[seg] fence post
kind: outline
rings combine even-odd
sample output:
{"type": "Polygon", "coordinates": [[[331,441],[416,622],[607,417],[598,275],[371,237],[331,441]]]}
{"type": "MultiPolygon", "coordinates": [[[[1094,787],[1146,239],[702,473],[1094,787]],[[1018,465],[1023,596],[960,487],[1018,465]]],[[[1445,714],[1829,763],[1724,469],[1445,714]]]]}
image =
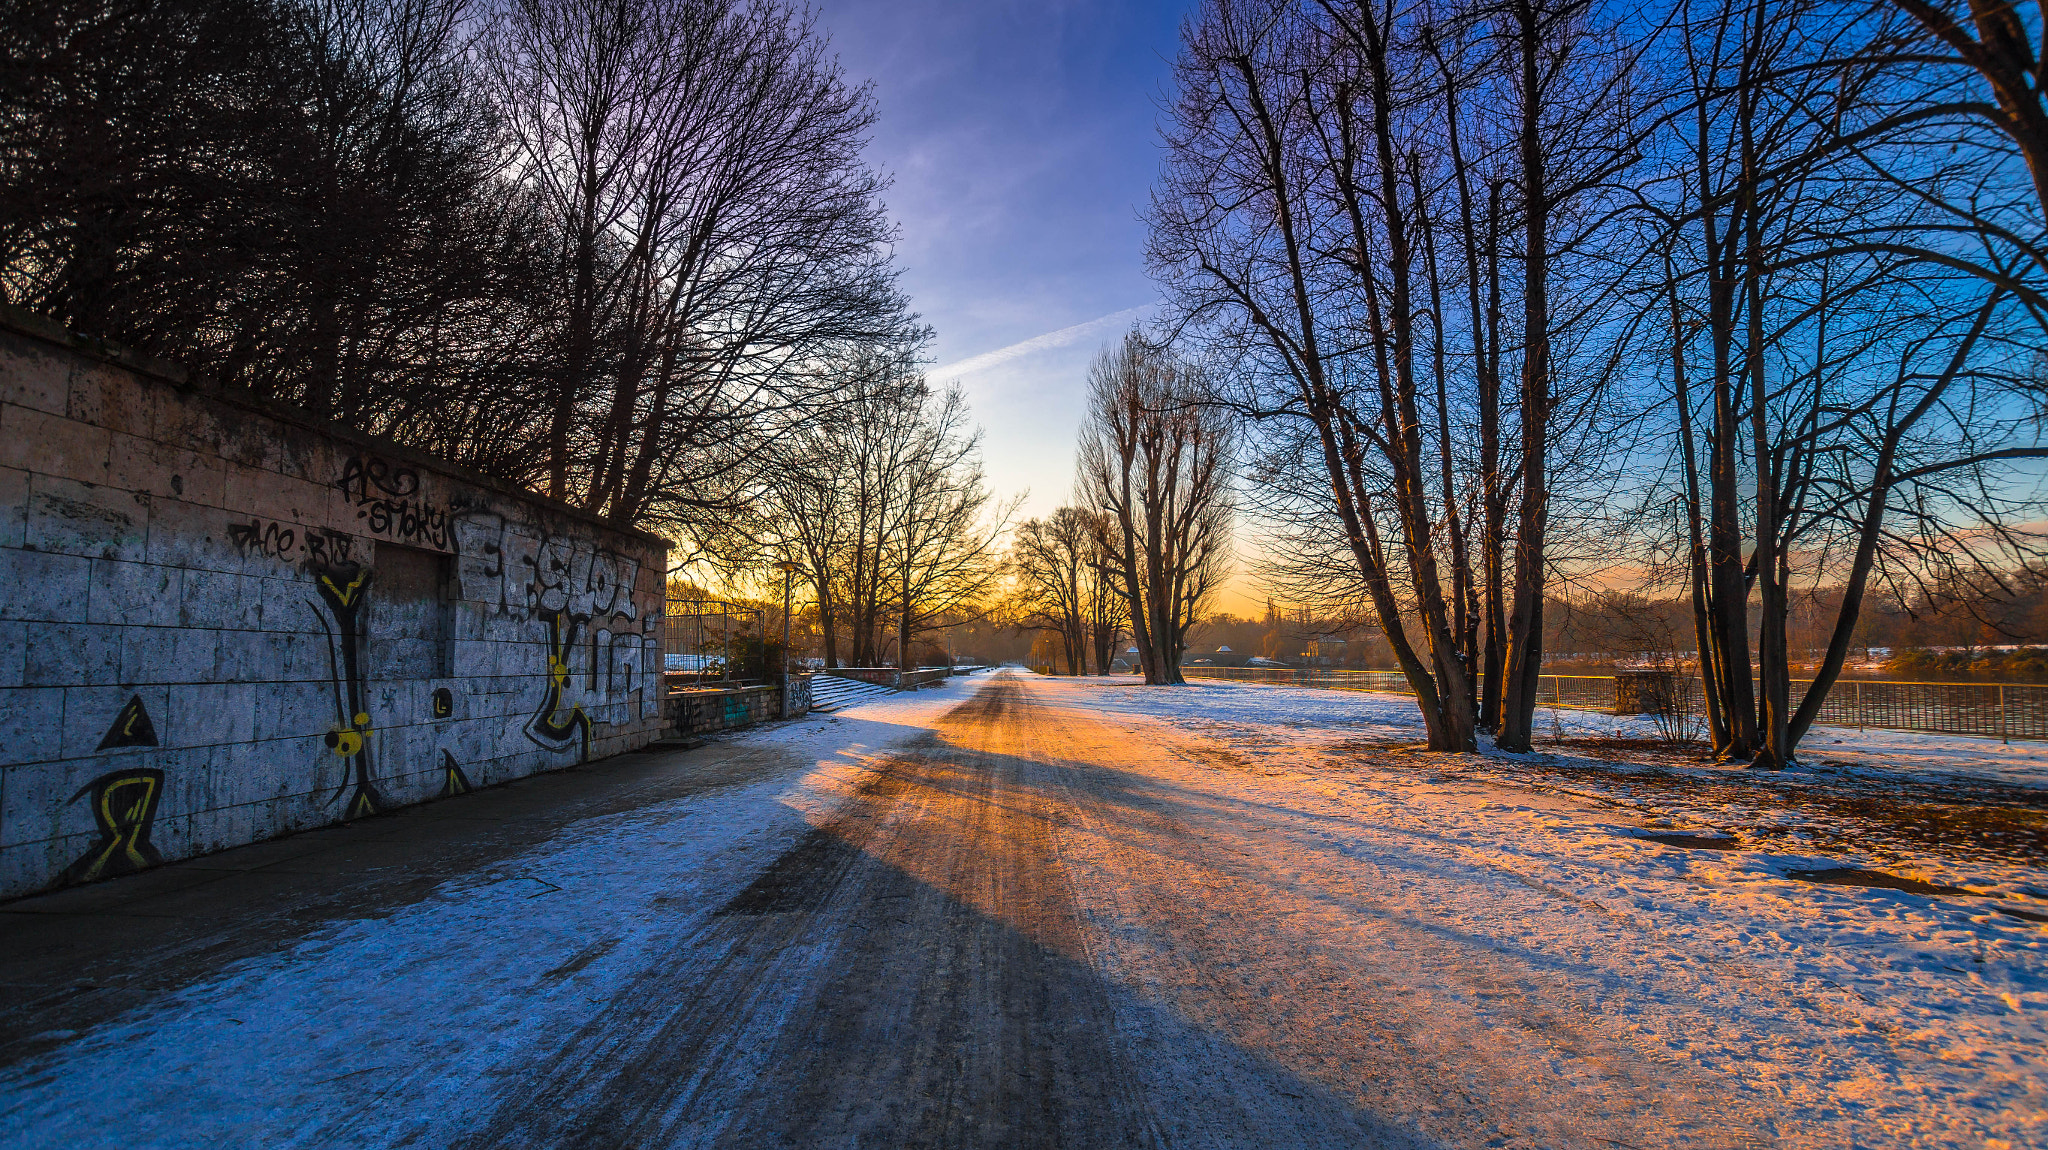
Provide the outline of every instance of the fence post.
{"type": "Polygon", "coordinates": [[[2005,684],[1999,684],[1998,691],[2000,718],[2001,740],[2003,744],[2009,745],[2009,729],[2007,719],[2007,696],[2005,684]]]}
{"type": "Polygon", "coordinates": [[[1857,681],[1855,685],[1855,706],[1858,730],[1863,731],[1865,727],[1863,704],[1863,685],[1861,681],[1857,681]]]}

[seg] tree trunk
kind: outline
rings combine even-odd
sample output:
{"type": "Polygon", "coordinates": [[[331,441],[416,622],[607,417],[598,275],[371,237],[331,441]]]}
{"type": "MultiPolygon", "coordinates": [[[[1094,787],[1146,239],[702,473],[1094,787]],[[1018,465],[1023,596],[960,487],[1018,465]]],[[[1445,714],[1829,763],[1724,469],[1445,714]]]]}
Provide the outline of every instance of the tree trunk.
{"type": "Polygon", "coordinates": [[[1547,438],[1550,395],[1547,288],[1549,193],[1540,125],[1539,14],[1531,0],[1521,0],[1513,6],[1522,74],[1520,151],[1526,222],[1523,365],[1520,421],[1523,482],[1515,551],[1514,607],[1510,618],[1503,720],[1497,745],[1513,751],[1530,751],[1542,655],[1543,600],[1545,573],[1544,541],[1547,522],[1547,438]]]}
{"type": "Polygon", "coordinates": [[[1478,395],[1481,441],[1481,472],[1483,505],[1481,621],[1484,628],[1481,677],[1480,724],[1497,735],[1503,720],[1506,653],[1505,626],[1504,541],[1506,528],[1507,488],[1501,466],[1500,409],[1500,363],[1501,289],[1499,259],[1499,232],[1502,183],[1496,180],[1489,189],[1487,250],[1488,299],[1485,326],[1487,330],[1486,353],[1479,357],[1478,395]]]}

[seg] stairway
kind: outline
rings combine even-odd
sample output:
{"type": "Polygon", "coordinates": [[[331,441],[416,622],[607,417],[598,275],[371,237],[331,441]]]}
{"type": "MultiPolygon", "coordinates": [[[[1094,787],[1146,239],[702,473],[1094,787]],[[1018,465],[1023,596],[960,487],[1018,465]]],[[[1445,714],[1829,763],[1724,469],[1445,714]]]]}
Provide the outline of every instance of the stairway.
{"type": "Polygon", "coordinates": [[[893,688],[825,673],[812,675],[810,682],[812,696],[811,711],[832,712],[856,705],[869,699],[898,693],[893,688]]]}

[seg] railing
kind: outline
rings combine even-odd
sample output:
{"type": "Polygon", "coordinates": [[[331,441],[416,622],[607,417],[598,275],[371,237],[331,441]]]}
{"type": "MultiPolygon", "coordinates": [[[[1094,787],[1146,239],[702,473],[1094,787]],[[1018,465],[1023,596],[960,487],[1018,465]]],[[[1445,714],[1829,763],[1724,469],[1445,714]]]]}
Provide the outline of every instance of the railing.
{"type": "MultiPolygon", "coordinates": [[[[2048,738],[2048,685],[1838,680],[1829,692],[1815,721],[1827,725],[1987,736],[2002,738],[2048,738]]],[[[1183,666],[1184,676],[1329,689],[1413,694],[1405,676],[1397,672],[1340,670],[1327,668],[1275,668],[1183,666]]],[[[1615,711],[1617,676],[1540,675],[1538,705],[1590,710],[1615,711]]],[[[1703,698],[1698,676],[1687,676],[1690,688],[1680,692],[1697,711],[1703,698]]],[[[1812,680],[1792,680],[1792,703],[1796,708],[1812,680]]]]}
{"type": "Polygon", "coordinates": [[[714,681],[726,686],[734,683],[734,641],[744,642],[749,633],[760,633],[761,609],[750,605],[717,599],[672,599],[666,599],[661,634],[664,672],[672,688],[681,684],[708,685],[714,681]]]}

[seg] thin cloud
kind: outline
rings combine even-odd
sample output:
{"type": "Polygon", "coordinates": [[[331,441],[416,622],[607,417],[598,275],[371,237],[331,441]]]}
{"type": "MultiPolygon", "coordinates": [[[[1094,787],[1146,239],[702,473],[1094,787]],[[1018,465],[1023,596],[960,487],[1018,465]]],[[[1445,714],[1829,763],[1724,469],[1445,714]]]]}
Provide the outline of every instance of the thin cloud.
{"type": "Polygon", "coordinates": [[[974,374],[1035,353],[1071,345],[1107,329],[1127,325],[1157,305],[1148,303],[1033,337],[1017,343],[931,370],[928,374],[934,377],[958,377],[974,374]]]}

